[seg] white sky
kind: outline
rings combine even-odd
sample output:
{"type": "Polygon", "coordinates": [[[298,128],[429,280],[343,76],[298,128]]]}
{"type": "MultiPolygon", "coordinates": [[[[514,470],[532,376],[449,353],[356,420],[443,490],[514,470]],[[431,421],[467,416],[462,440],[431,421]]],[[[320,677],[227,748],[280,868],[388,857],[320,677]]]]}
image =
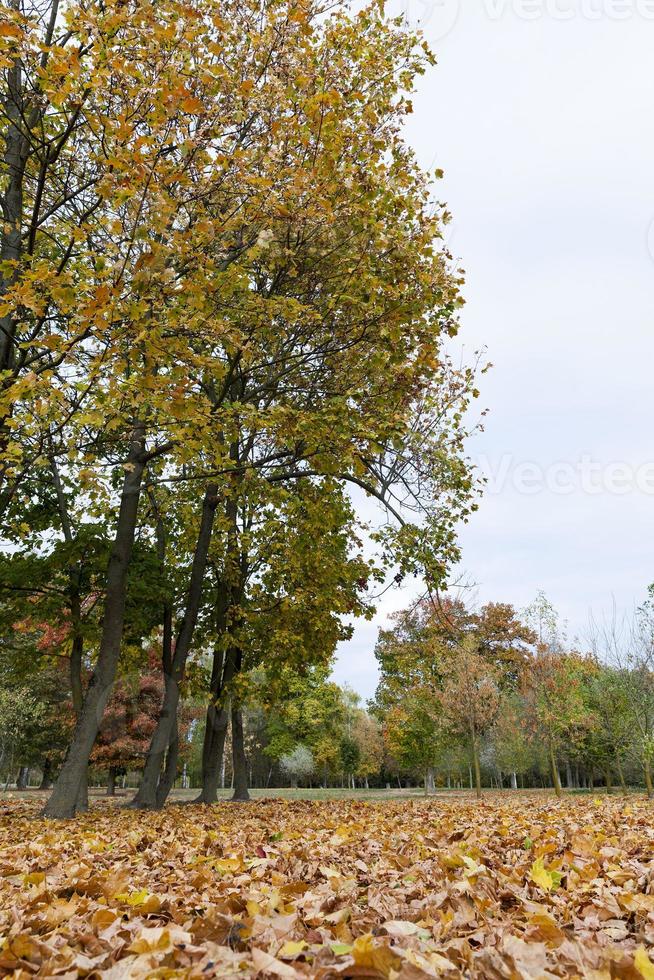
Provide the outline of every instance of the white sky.
{"type": "MultiPolygon", "coordinates": [[[[477,513],[461,535],[464,574],[477,584],[478,599],[527,604],[541,587],[569,622],[569,633],[584,636],[590,611],[630,610],[654,579],[654,437],[651,412],[654,357],[654,0],[416,0],[397,0],[391,10],[404,10],[413,24],[420,20],[440,64],[421,79],[407,136],[424,167],[445,169],[439,193],[454,215],[449,246],[467,271],[461,340],[470,352],[485,344],[495,368],[482,380],[482,406],[490,409],[485,430],[469,447],[487,475],[495,475],[477,513]]],[[[378,681],[373,650],[378,629],[391,611],[408,604],[411,589],[387,594],[374,623],[357,625],[354,639],[341,647],[334,677],[370,697],[378,681]]]]}

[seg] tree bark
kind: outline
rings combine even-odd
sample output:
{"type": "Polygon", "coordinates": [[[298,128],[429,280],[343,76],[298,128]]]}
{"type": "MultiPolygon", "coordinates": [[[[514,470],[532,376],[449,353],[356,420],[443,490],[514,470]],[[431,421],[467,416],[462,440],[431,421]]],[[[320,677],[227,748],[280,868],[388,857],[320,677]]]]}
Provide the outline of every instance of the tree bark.
{"type": "Polygon", "coordinates": [[[572,769],[569,760],[566,760],[566,788],[570,789],[574,788],[572,769]]]}
{"type": "Polygon", "coordinates": [[[242,715],[240,707],[233,703],[231,712],[232,734],[232,749],[234,780],[234,789],[232,801],[249,801],[247,763],[245,751],[242,715]]]}
{"type": "Polygon", "coordinates": [[[233,678],[235,663],[235,650],[231,647],[225,656],[221,644],[225,637],[229,605],[229,590],[225,586],[225,581],[220,581],[216,602],[216,623],[217,641],[214,648],[212,669],[203,743],[202,760],[202,790],[195,802],[211,804],[217,802],[218,785],[221,778],[224,789],[224,750],[229,719],[227,708],[223,702],[226,684],[233,678]]]}
{"type": "MultiPolygon", "coordinates": [[[[224,702],[231,682],[240,669],[241,661],[240,653],[234,644],[228,645],[226,653],[223,652],[227,634],[232,632],[240,620],[239,611],[243,596],[245,577],[245,566],[239,555],[238,520],[238,506],[234,496],[229,496],[225,503],[225,514],[228,525],[228,534],[224,573],[218,586],[215,613],[216,643],[214,647],[213,661],[202,754],[202,790],[196,802],[213,803],[217,801],[218,780],[222,769],[222,785],[224,789],[224,750],[229,718],[229,712],[224,702]]],[[[233,447],[232,458],[238,454],[233,447]]]]}
{"type": "MultiPolygon", "coordinates": [[[[2,202],[3,224],[0,230],[0,263],[9,263],[3,267],[11,271],[6,273],[0,272],[0,300],[18,278],[22,251],[23,225],[23,206],[25,170],[29,152],[29,142],[23,131],[24,107],[22,70],[20,62],[17,58],[7,70],[6,81],[5,117],[8,123],[4,135],[4,169],[8,179],[2,202]]],[[[14,350],[16,318],[9,312],[0,316],[0,373],[11,368],[14,363],[14,350]]],[[[10,5],[16,9],[21,9],[15,0],[10,5]]]]}
{"type": "Polygon", "coordinates": [[[471,733],[471,741],[476,795],[478,799],[482,797],[482,791],[480,765],[478,744],[477,733],[473,730],[471,733]]]}
{"type": "Polygon", "coordinates": [[[81,775],[75,808],[76,813],[86,812],[89,808],[88,791],[88,763],[81,775]]]}
{"type": "Polygon", "coordinates": [[[177,773],[179,754],[179,735],[178,720],[176,716],[175,718],[166,757],[165,766],[157,787],[156,803],[158,808],[162,808],[168,796],[174,785],[177,773]]]}
{"type": "Polygon", "coordinates": [[[551,769],[551,773],[555,795],[560,798],[562,795],[562,790],[559,773],[552,742],[550,740],[549,747],[549,754],[551,769]]]}
{"type": "MultiPolygon", "coordinates": [[[[81,719],[84,697],[82,675],[83,665],[84,639],[82,622],[81,568],[75,567],[70,569],[68,577],[68,599],[71,621],[72,639],[69,672],[71,695],[76,722],[81,719]]],[[[74,541],[73,528],[66,497],[61,481],[54,451],[52,451],[50,457],[50,467],[55,490],[63,535],[66,542],[71,545],[74,541]]],[[[77,812],[86,812],[88,808],[88,772],[86,771],[81,779],[75,808],[77,812]]]]}
{"type": "Polygon", "coordinates": [[[118,664],[124,624],[128,573],[134,541],[142,479],[146,463],[145,452],[145,425],[137,421],[131,436],[131,444],[125,467],[116,532],[108,565],[102,634],[96,667],[88,687],[72,741],[50,798],[43,811],[44,816],[54,818],[71,818],[79,806],[80,793],[91,752],[107,702],[111,694],[118,664]]]}
{"type": "Polygon", "coordinates": [[[654,787],[652,782],[651,767],[649,758],[645,758],[644,763],[644,773],[647,797],[650,799],[654,796],[654,787]]]}
{"type": "Polygon", "coordinates": [[[618,777],[622,793],[627,796],[628,791],[625,779],[622,765],[622,761],[618,752],[615,756],[616,768],[618,773],[618,777]]]}
{"type": "Polygon", "coordinates": [[[226,705],[216,706],[212,704],[208,707],[203,747],[202,772],[202,790],[195,802],[211,804],[217,802],[217,792],[220,785],[223,789],[225,784],[224,759],[224,752],[229,720],[229,712],[226,705]]]}
{"type": "Polygon", "coordinates": [[[28,766],[21,766],[17,777],[16,784],[16,790],[26,790],[28,786],[30,770],[28,766]]]}
{"type": "Polygon", "coordinates": [[[157,791],[164,757],[171,740],[176,719],[179,701],[179,691],[192,641],[199,610],[216,507],[216,485],[207,485],[203,501],[200,525],[193,559],[185,612],[178,633],[170,672],[165,675],[164,698],[157,725],[153,734],[146,759],[141,784],[132,802],[132,806],[139,809],[157,809],[162,807],[165,800],[157,799],[157,791]]]}
{"type": "Polygon", "coordinates": [[[106,793],[107,796],[111,797],[115,796],[116,792],[116,781],[117,771],[115,767],[110,767],[108,774],[108,777],[106,793]]]}
{"type": "Polygon", "coordinates": [[[517,785],[517,776],[515,771],[511,773],[511,789],[513,790],[517,790],[518,786],[517,785]]]}
{"type": "Polygon", "coordinates": [[[605,782],[606,792],[609,796],[612,792],[612,776],[610,766],[607,765],[605,769],[605,782]]]}
{"type": "Polygon", "coordinates": [[[52,762],[49,757],[45,757],[43,761],[42,776],[41,782],[39,788],[41,790],[49,790],[52,785],[52,762]]]}

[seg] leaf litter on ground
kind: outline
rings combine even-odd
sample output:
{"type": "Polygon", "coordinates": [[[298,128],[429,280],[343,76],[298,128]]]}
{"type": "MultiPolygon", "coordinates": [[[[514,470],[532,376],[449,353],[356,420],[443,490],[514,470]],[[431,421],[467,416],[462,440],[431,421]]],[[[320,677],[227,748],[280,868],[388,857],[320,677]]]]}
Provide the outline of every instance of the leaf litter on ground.
{"type": "Polygon", "coordinates": [[[654,979],[654,808],[643,798],[550,799],[540,795],[496,795],[478,802],[469,797],[386,802],[265,800],[241,805],[171,805],[159,813],[134,812],[103,801],[71,823],[35,820],[39,805],[32,800],[0,803],[0,974],[16,977],[189,978],[199,977],[328,978],[362,977],[413,980],[424,977],[546,980],[552,977],[654,979]]]}

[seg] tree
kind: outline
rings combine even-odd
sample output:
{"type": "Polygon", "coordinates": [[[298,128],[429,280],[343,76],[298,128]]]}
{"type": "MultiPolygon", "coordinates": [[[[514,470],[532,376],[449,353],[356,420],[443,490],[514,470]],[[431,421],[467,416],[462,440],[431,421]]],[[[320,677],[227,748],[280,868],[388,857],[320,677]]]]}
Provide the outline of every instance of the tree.
{"type": "Polygon", "coordinates": [[[354,774],[363,779],[367,789],[369,778],[378,775],[383,765],[384,745],[381,727],[376,719],[366,711],[360,708],[356,711],[352,726],[352,738],[357,746],[358,758],[354,774]]]}
{"type": "MultiPolygon", "coordinates": [[[[60,18],[57,4],[10,9],[0,47],[6,156],[0,186],[6,220],[2,227],[0,470],[3,513],[13,542],[30,537],[31,485],[48,485],[40,532],[47,558],[63,552],[62,537],[72,559],[67,575],[59,576],[69,611],[77,724],[45,814],[69,817],[83,804],[86,771],[100,723],[124,658],[131,605],[138,590],[137,557],[144,553],[165,569],[165,595],[155,596],[163,639],[164,704],[153,733],[136,805],[162,805],[174,766],[179,701],[197,628],[207,636],[207,575],[213,573],[216,652],[213,715],[217,702],[243,668],[243,638],[263,633],[254,621],[265,591],[256,572],[234,580],[234,558],[256,561],[250,539],[272,512],[290,512],[281,497],[306,499],[317,491],[323,511],[339,508],[349,483],[382,502],[393,519],[373,536],[385,567],[396,566],[399,574],[425,574],[432,590],[442,586],[456,556],[456,524],[473,509],[473,482],[463,440],[468,432],[462,418],[475,393],[475,369],[453,367],[445,344],[456,333],[461,277],[434,244],[442,233],[443,210],[432,208],[429,185],[402,138],[411,86],[433,58],[418,38],[372,4],[354,17],[343,9],[326,16],[321,5],[295,0],[273,3],[163,0],[155,9],[93,0],[89,5],[72,1],[60,18]],[[86,524],[102,529],[104,566],[92,574],[96,610],[85,624],[79,610],[88,567],[78,558],[86,524]],[[184,542],[180,557],[159,545],[165,538],[184,542]],[[80,668],[90,669],[82,690],[80,668]]],[[[345,594],[357,605],[347,571],[346,588],[334,583],[309,601],[304,587],[295,584],[295,607],[277,609],[260,620],[286,621],[289,657],[297,656],[292,618],[312,606],[322,630],[336,634],[345,594]]],[[[234,761],[244,775],[240,706],[231,686],[234,761]]]]}
{"type": "Polygon", "coordinates": [[[512,788],[517,788],[517,774],[523,775],[534,765],[534,756],[529,739],[524,703],[517,692],[502,693],[500,706],[492,728],[491,734],[495,760],[501,772],[510,773],[512,788]]]}
{"type": "Polygon", "coordinates": [[[309,778],[313,774],[315,766],[314,760],[311,751],[308,747],[301,745],[297,745],[291,752],[282,756],[280,760],[280,766],[283,772],[287,774],[291,780],[291,784],[292,788],[297,788],[298,781],[303,781],[309,778]]]}
{"type": "Polygon", "coordinates": [[[142,768],[145,757],[155,725],[163,694],[163,682],[157,653],[150,651],[146,671],[139,670],[119,679],[103,715],[97,741],[90,760],[96,767],[108,770],[108,795],[114,795],[116,777],[129,769],[142,768]]]}
{"type": "Polygon", "coordinates": [[[29,689],[5,690],[0,691],[0,769],[6,771],[18,762],[23,766],[27,766],[36,759],[40,759],[41,740],[40,735],[43,722],[48,712],[47,706],[43,701],[37,700],[29,689]]]}
{"type": "Polygon", "coordinates": [[[585,666],[584,659],[577,653],[561,653],[542,644],[526,668],[523,675],[523,685],[527,714],[533,737],[542,741],[547,753],[553,785],[557,796],[562,793],[559,771],[559,757],[563,749],[570,741],[575,730],[587,731],[592,721],[584,701],[583,680],[585,666]]]}
{"type": "Polygon", "coordinates": [[[480,653],[474,637],[467,637],[446,665],[445,683],[440,698],[443,710],[455,730],[467,738],[473,766],[477,796],[481,798],[480,739],[492,726],[496,719],[500,708],[499,670],[480,653]]]}

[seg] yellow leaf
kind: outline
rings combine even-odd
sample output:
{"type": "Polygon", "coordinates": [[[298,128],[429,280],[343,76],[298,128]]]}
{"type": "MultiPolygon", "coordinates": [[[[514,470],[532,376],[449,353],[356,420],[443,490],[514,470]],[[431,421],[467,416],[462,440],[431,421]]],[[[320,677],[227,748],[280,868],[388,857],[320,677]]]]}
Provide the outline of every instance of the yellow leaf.
{"type": "Polygon", "coordinates": [[[355,941],[352,949],[352,953],[356,966],[374,969],[387,978],[398,968],[400,958],[386,945],[379,945],[371,934],[367,934],[358,937],[355,941]]]}
{"type": "Polygon", "coordinates": [[[307,947],[307,943],[304,941],[286,941],[276,955],[283,959],[291,959],[301,954],[307,947]]]}
{"type": "Polygon", "coordinates": [[[211,863],[214,869],[223,873],[239,871],[243,866],[240,858],[229,858],[225,859],[217,859],[211,863]]]}
{"type": "Polygon", "coordinates": [[[635,968],[644,980],[654,980],[654,965],[651,961],[644,947],[640,946],[636,951],[634,958],[634,966],[635,968]]]}
{"type": "Polygon", "coordinates": [[[532,881],[544,890],[548,892],[557,888],[560,883],[562,877],[561,872],[546,870],[542,856],[534,861],[530,870],[529,876],[532,881]]]}
{"type": "Polygon", "coordinates": [[[45,881],[46,876],[44,872],[32,872],[23,876],[23,883],[26,885],[39,885],[45,881]]]}
{"type": "Polygon", "coordinates": [[[168,949],[171,944],[171,938],[169,930],[164,927],[157,927],[153,928],[144,928],[128,948],[130,952],[139,954],[168,949]]]}
{"type": "Polygon", "coordinates": [[[114,897],[119,901],[133,907],[139,907],[142,912],[153,913],[159,911],[161,904],[160,899],[156,896],[149,893],[147,889],[143,889],[135,892],[118,894],[114,897]]]}

